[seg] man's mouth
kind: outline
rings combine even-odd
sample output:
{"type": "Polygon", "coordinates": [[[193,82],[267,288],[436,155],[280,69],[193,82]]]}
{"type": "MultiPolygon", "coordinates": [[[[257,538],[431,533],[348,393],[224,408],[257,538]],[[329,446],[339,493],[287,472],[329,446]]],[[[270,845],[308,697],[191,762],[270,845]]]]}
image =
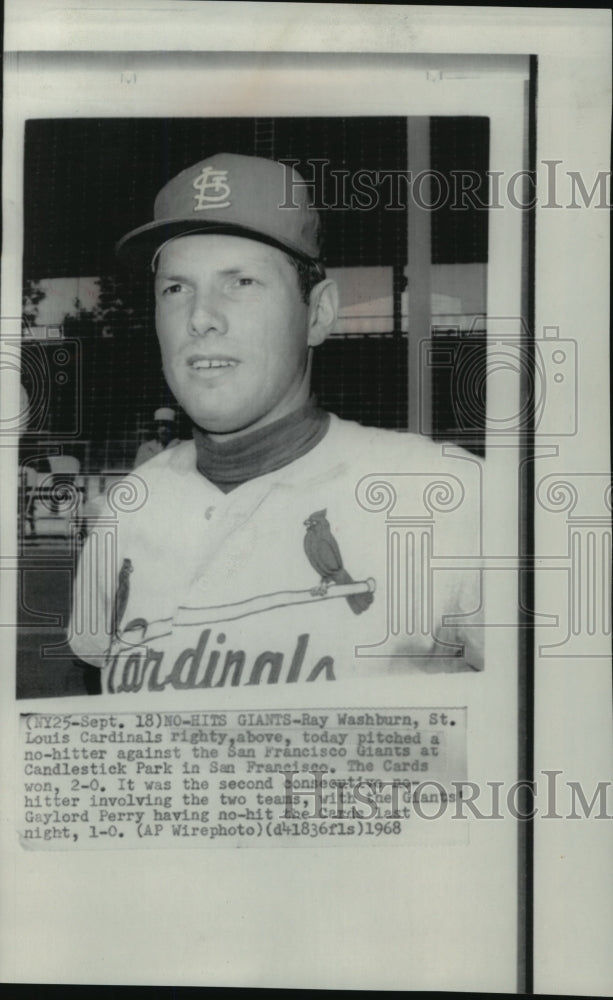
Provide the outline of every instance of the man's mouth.
{"type": "Polygon", "coordinates": [[[193,357],[188,359],[188,366],[194,370],[198,371],[203,370],[207,370],[220,369],[234,367],[238,366],[238,361],[230,358],[218,358],[193,357]]]}

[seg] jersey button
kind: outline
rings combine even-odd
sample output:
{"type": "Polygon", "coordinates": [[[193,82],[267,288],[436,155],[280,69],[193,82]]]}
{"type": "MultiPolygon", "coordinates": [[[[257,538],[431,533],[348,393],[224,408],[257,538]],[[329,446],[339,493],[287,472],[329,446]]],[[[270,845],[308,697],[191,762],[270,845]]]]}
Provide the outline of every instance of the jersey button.
{"type": "Polygon", "coordinates": [[[215,510],[215,506],[209,506],[205,511],[205,517],[208,521],[209,520],[211,519],[215,510]]]}

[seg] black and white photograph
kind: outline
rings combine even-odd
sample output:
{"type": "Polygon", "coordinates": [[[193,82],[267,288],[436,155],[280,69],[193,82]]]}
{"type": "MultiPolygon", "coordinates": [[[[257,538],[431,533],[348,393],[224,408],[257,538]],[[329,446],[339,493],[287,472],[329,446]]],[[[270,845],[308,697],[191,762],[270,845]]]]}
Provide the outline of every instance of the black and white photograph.
{"type": "Polygon", "coordinates": [[[0,974],[5,982],[105,986],[392,989],[605,995],[613,912],[605,896],[610,788],[611,511],[607,315],[611,17],[597,10],[198,2],[87,5],[10,0],[5,21],[0,452],[3,508],[0,589],[3,652],[1,752],[6,761],[0,875],[8,920],[0,930],[0,974]]]}
{"type": "MultiPolygon", "coordinates": [[[[402,675],[412,671],[480,671],[484,667],[481,521],[487,402],[488,119],[483,117],[28,120],[25,139],[24,298],[28,321],[22,348],[22,384],[32,412],[24,428],[20,461],[20,623],[17,684],[20,697],[88,693],[98,685],[108,693],[197,689],[402,675]],[[210,308],[192,261],[212,256],[223,287],[210,308]],[[415,320],[428,337],[409,344],[410,316],[415,320]]],[[[525,344],[498,355],[515,382],[525,344]]]]}

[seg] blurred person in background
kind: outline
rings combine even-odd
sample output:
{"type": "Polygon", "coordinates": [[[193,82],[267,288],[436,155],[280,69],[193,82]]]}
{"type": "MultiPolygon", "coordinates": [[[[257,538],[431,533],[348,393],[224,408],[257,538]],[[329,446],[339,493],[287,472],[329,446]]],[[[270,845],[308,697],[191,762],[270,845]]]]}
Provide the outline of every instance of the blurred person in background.
{"type": "Polygon", "coordinates": [[[156,410],[153,417],[155,425],[155,436],[141,444],[137,451],[134,466],[136,468],[166,449],[180,443],[176,433],[176,414],[171,408],[161,407],[156,410]]]}

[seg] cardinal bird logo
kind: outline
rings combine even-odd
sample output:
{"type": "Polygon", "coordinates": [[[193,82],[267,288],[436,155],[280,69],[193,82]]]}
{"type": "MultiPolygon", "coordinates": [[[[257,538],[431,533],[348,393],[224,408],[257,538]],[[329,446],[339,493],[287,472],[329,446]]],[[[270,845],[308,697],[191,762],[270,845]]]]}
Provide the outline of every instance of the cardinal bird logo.
{"type": "MultiPolygon", "coordinates": [[[[345,569],[338,544],[332,533],[329,522],[326,516],[328,510],[324,509],[311,514],[303,523],[307,528],[304,539],[304,549],[311,565],[321,578],[321,583],[311,593],[325,595],[331,585],[354,584],[353,579],[345,569]]],[[[373,602],[373,592],[368,591],[346,595],[346,600],[354,613],[359,614],[366,610],[373,602]]]]}
{"type": "Polygon", "coordinates": [[[125,612],[129,597],[130,583],[129,578],[133,570],[131,559],[124,559],[121,569],[119,573],[118,582],[114,598],[111,622],[111,638],[118,638],[119,634],[119,627],[125,612]]]}
{"type": "Polygon", "coordinates": [[[130,589],[130,575],[133,571],[133,565],[131,559],[127,558],[123,561],[118,577],[118,582],[113,601],[110,629],[110,644],[108,652],[110,653],[114,640],[121,640],[123,634],[139,629],[145,632],[148,626],[147,620],[140,618],[133,619],[120,631],[120,626],[124,616],[129,599],[130,589]]]}

